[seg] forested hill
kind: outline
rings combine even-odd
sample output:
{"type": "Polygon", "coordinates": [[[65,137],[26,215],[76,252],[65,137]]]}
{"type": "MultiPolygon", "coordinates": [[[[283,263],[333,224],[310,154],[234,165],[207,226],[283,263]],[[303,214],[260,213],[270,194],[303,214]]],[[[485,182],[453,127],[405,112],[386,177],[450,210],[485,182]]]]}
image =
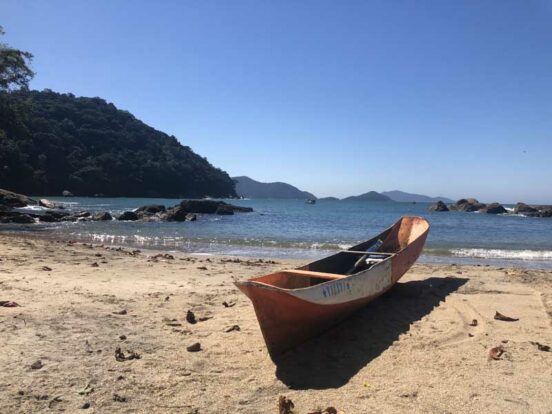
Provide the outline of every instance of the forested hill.
{"type": "Polygon", "coordinates": [[[227,173],[214,167],[204,158],[193,152],[189,147],[181,145],[175,138],[148,126],[130,114],[99,98],[86,98],[44,90],[0,93],[0,187],[21,193],[35,195],[60,195],[65,189],[76,195],[95,195],[137,197],[219,197],[236,196],[234,183],[227,173]]]}

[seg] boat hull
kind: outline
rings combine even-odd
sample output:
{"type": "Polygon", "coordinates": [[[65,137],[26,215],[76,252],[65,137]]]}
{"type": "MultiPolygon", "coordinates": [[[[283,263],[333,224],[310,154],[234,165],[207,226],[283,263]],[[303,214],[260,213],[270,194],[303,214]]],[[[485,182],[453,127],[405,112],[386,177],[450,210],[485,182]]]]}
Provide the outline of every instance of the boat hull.
{"type": "MultiPolygon", "coordinates": [[[[392,227],[385,233],[391,245],[396,237],[398,253],[362,272],[302,288],[286,289],[278,286],[274,281],[281,277],[279,273],[236,283],[240,290],[251,299],[268,351],[273,358],[317,335],[348,316],[387,291],[404,275],[421,254],[429,229],[428,223],[424,219],[414,218],[426,223],[426,229],[419,232],[401,248],[400,237],[401,226],[392,227]]],[[[301,268],[308,270],[311,264],[301,268]]]]}

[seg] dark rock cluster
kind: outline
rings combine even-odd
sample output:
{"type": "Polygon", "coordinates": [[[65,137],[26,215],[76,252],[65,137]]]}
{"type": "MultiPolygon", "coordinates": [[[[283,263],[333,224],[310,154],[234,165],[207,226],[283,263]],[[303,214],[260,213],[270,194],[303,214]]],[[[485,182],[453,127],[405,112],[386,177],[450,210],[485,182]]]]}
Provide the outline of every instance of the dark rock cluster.
{"type": "Polygon", "coordinates": [[[252,208],[238,206],[215,200],[185,200],[175,206],[167,208],[163,205],[146,205],[131,211],[126,211],[117,217],[113,217],[109,212],[100,212],[92,213],[87,211],[75,212],[66,211],[62,205],[44,199],[37,201],[23,195],[0,189],[0,223],[13,223],[30,224],[38,222],[46,222],[44,223],[71,221],[109,221],[113,220],[126,221],[173,221],[177,222],[197,220],[197,214],[232,215],[236,212],[253,212],[252,208]],[[22,211],[17,209],[30,205],[39,205],[48,209],[44,211],[22,211]]]}
{"type": "MultiPolygon", "coordinates": [[[[503,214],[508,212],[501,204],[496,202],[488,204],[482,203],[473,198],[469,198],[465,199],[461,199],[454,203],[447,206],[443,201],[439,201],[428,208],[431,212],[445,212],[449,211],[458,212],[477,212],[489,214],[503,214]]],[[[532,206],[519,202],[514,206],[514,214],[517,214],[532,217],[552,217],[552,206],[532,206]]]]}

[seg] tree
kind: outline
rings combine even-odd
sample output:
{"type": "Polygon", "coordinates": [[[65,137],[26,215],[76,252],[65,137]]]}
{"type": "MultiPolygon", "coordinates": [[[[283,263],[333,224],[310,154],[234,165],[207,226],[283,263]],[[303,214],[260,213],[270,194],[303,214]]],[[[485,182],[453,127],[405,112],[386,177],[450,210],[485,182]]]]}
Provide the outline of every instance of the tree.
{"type": "MultiPolygon", "coordinates": [[[[32,53],[15,49],[4,43],[0,42],[0,91],[7,91],[12,89],[27,88],[29,82],[35,74],[29,67],[33,57],[32,53]]],[[[0,36],[4,35],[5,33],[1,25],[0,28],[0,36]]]]}

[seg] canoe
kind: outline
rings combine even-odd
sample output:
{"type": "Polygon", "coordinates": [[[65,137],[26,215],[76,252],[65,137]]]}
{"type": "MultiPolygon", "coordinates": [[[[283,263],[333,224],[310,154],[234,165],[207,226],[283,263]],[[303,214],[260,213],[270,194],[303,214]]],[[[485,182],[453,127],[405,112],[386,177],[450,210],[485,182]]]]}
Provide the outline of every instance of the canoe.
{"type": "Polygon", "coordinates": [[[402,217],[395,224],[371,239],[350,248],[296,269],[285,270],[243,281],[236,282],[236,286],[251,299],[269,354],[273,358],[314,337],[389,290],[411,267],[422,252],[430,227],[428,221],[421,217],[402,217]]]}

